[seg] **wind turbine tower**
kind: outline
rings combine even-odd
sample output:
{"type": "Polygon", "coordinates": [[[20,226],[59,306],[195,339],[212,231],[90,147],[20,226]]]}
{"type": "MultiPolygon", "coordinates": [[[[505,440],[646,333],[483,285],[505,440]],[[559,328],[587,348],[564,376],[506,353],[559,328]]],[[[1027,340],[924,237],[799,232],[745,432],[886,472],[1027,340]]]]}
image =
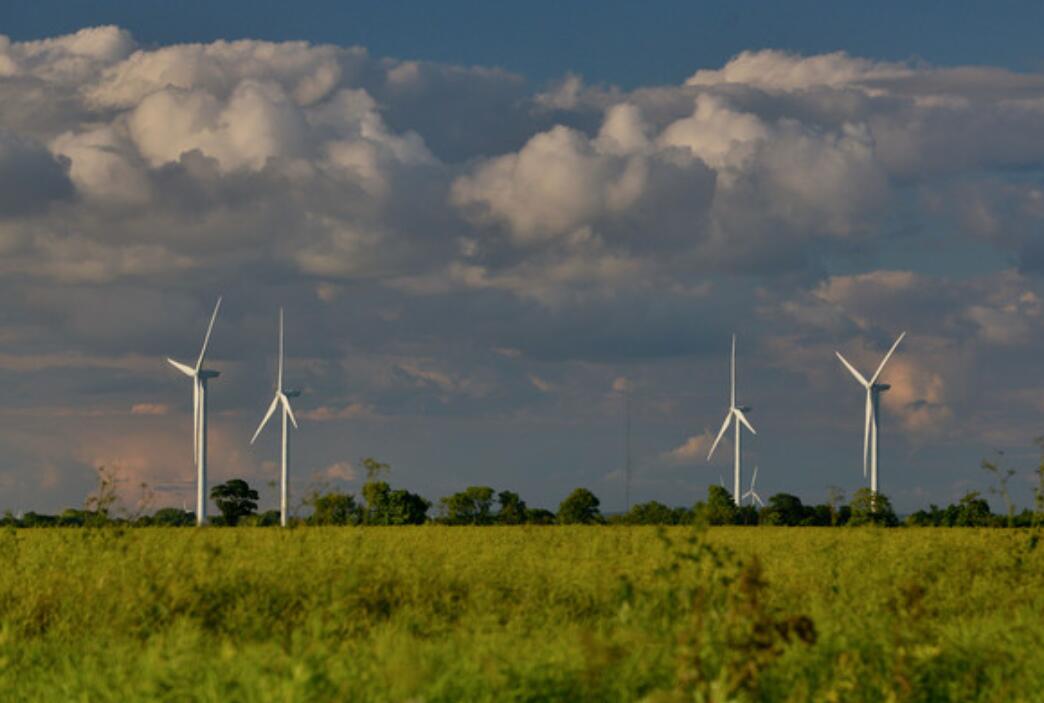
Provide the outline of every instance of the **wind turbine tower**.
{"type": "Polygon", "coordinates": [[[717,446],[727,430],[731,421],[734,427],[734,465],[733,494],[734,502],[738,507],[741,503],[741,434],[742,430],[741,425],[745,426],[751,433],[756,435],[756,432],[745,416],[745,412],[749,412],[753,409],[748,406],[738,406],[736,402],[736,338],[735,333],[732,338],[730,385],[730,405],[721,428],[708,454],[709,462],[717,446]]]}
{"type": "Polygon", "coordinates": [[[623,390],[623,394],[625,421],[625,465],[624,469],[625,477],[625,512],[629,512],[630,504],[632,462],[631,455],[631,414],[630,383],[629,379],[623,390]]]}
{"type": "Polygon", "coordinates": [[[219,296],[208,326],[201,351],[194,368],[176,361],[168,357],[167,361],[183,373],[193,379],[193,398],[194,420],[193,434],[194,446],[194,461],[197,471],[197,490],[196,521],[197,525],[203,525],[206,520],[207,497],[206,493],[207,481],[206,467],[207,461],[207,401],[206,396],[208,381],[219,376],[220,372],[203,367],[210,338],[222,300],[219,296]]]}
{"type": "Polygon", "coordinates": [[[280,523],[284,528],[287,522],[288,502],[289,458],[289,434],[288,419],[295,429],[298,427],[289,399],[300,396],[300,392],[295,390],[284,391],[283,385],[284,367],[284,338],[283,309],[280,307],[279,319],[278,367],[275,394],[271,404],[251,440],[251,445],[256,440],[265,425],[272,416],[277,407],[281,405],[281,471],[280,484],[281,488],[280,501],[280,523]]]}
{"type": "Polygon", "coordinates": [[[834,352],[846,368],[866,390],[864,437],[863,468],[865,478],[869,467],[871,492],[875,497],[878,492],[879,429],[880,417],[880,394],[890,389],[890,385],[877,382],[884,367],[904,337],[907,332],[902,332],[883,359],[872,377],[868,380],[853,367],[838,351],[834,352]]]}

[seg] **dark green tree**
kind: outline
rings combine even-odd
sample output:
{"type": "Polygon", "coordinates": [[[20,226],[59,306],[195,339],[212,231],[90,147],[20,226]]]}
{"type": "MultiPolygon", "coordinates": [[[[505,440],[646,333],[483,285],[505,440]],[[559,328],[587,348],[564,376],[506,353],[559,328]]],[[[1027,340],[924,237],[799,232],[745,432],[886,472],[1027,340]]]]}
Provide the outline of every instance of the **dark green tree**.
{"type": "Polygon", "coordinates": [[[258,492],[250,487],[244,479],[232,479],[224,483],[214,486],[210,492],[210,498],[214,500],[222,515],[224,525],[231,526],[236,526],[241,518],[255,514],[257,509],[258,492]]]}
{"type": "Polygon", "coordinates": [[[28,511],[23,516],[21,520],[21,525],[25,527],[51,527],[58,525],[58,519],[54,516],[43,514],[39,514],[32,511],[28,511]]]}
{"type": "Polygon", "coordinates": [[[556,523],[556,517],[553,512],[542,508],[526,508],[526,523],[536,525],[550,525],[556,523]]]}
{"type": "Polygon", "coordinates": [[[735,524],[750,526],[754,526],[759,524],[760,518],[758,509],[753,505],[745,505],[737,508],[735,520],[735,524]]]}
{"type": "Polygon", "coordinates": [[[568,495],[560,504],[557,516],[559,524],[599,524],[605,522],[599,510],[600,501],[591,491],[585,488],[577,488],[568,495]]]}
{"type": "Polygon", "coordinates": [[[696,519],[709,525],[728,525],[737,523],[739,510],[728,491],[721,486],[712,484],[708,488],[707,501],[698,503],[693,508],[696,519]]]}
{"type": "Polygon", "coordinates": [[[784,526],[797,526],[802,524],[806,517],[806,509],[799,497],[791,494],[779,493],[769,497],[767,506],[761,510],[760,519],[761,524],[784,526]]]}
{"type": "Polygon", "coordinates": [[[392,490],[386,481],[370,481],[363,486],[363,496],[366,502],[365,517],[366,524],[375,525],[391,525],[422,524],[427,521],[427,513],[432,504],[422,497],[404,490],[392,490]]]}
{"type": "Polygon", "coordinates": [[[90,511],[67,508],[57,518],[57,525],[63,527],[81,527],[87,524],[94,526],[104,524],[108,517],[90,511]]]}
{"type": "MultiPolygon", "coordinates": [[[[269,527],[278,526],[280,522],[280,514],[278,510],[269,510],[263,512],[241,517],[236,525],[239,527],[269,527]]],[[[293,517],[288,520],[288,525],[292,524],[293,517]]]]}
{"type": "Polygon", "coordinates": [[[152,515],[151,524],[157,526],[172,527],[189,526],[193,525],[195,521],[194,513],[184,510],[171,507],[158,510],[152,515]]]}
{"type": "Polygon", "coordinates": [[[308,522],[313,525],[352,525],[359,524],[362,520],[362,512],[352,494],[336,491],[331,491],[326,493],[315,493],[307,498],[305,503],[311,507],[313,511],[308,522]]]}
{"type": "Polygon", "coordinates": [[[952,524],[956,526],[967,527],[989,526],[994,520],[988,502],[976,491],[971,491],[961,498],[956,506],[955,517],[952,524]]]}
{"type": "Polygon", "coordinates": [[[490,525],[494,520],[492,509],[494,498],[494,489],[487,486],[471,486],[462,491],[440,499],[441,522],[454,525],[490,525]]]}
{"type": "Polygon", "coordinates": [[[633,505],[628,512],[624,514],[620,520],[623,524],[642,525],[667,525],[682,524],[689,515],[689,511],[684,509],[673,509],[664,504],[657,501],[650,501],[633,505]]]}
{"type": "Polygon", "coordinates": [[[863,487],[856,491],[853,495],[849,505],[851,516],[847,523],[852,526],[877,525],[892,527],[899,524],[896,516],[888,498],[882,493],[874,494],[870,488],[863,487]]]}
{"type": "Polygon", "coordinates": [[[500,524],[521,524],[527,522],[527,507],[525,502],[520,498],[519,494],[509,491],[502,491],[497,494],[497,500],[499,505],[499,509],[496,518],[500,524]]]}

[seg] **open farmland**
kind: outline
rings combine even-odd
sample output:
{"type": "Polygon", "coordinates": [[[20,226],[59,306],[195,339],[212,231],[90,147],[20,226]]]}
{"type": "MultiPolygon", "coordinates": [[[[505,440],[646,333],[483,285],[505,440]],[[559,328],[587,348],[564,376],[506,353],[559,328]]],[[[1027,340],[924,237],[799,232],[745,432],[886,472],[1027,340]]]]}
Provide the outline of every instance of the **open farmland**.
{"type": "Polygon", "coordinates": [[[460,701],[493,700],[1033,701],[1044,691],[1044,551],[1026,531],[775,528],[676,528],[532,527],[464,528],[425,526],[392,528],[8,530],[0,534],[0,686],[6,700],[460,701]]]}

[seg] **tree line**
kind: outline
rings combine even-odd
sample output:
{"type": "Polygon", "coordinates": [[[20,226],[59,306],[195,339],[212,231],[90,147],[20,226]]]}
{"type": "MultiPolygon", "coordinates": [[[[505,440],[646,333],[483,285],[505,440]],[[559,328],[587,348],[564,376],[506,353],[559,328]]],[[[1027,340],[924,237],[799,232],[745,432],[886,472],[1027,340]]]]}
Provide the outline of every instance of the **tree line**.
{"type": "MultiPolygon", "coordinates": [[[[698,523],[711,525],[840,526],[879,525],[887,527],[905,526],[966,527],[1030,527],[1044,523],[1044,461],[1038,471],[1035,509],[1016,510],[1007,492],[1007,482],[1015,473],[985,460],[982,467],[998,478],[998,487],[992,490],[1002,498],[1007,510],[1003,515],[992,512],[989,502],[978,492],[969,492],[955,504],[919,510],[899,520],[887,496],[862,487],[846,502],[840,490],[831,489],[826,504],[805,505],[798,496],[781,492],[771,496],[763,507],[737,506],[725,487],[709,485],[706,498],[689,507],[671,507],[655,500],[637,504],[622,513],[603,515],[599,498],[587,488],[575,488],[559,505],[557,511],[528,506],[517,492],[474,485],[433,502],[406,489],[394,488],[383,478],[391,466],[369,457],[361,462],[368,476],[358,496],[344,490],[314,489],[301,501],[305,516],[292,519],[294,525],[416,525],[428,523],[473,526],[577,524],[604,525],[685,525],[698,523]]],[[[194,512],[168,507],[150,513],[143,508],[132,514],[117,509],[117,480],[114,472],[99,468],[99,486],[86,500],[83,509],[68,509],[54,516],[29,512],[17,517],[6,511],[0,524],[15,527],[60,527],[120,524],[131,526],[194,526],[194,512]]],[[[210,495],[220,513],[209,520],[215,526],[279,526],[278,510],[258,512],[259,493],[244,480],[237,478],[212,487],[210,495]]]]}

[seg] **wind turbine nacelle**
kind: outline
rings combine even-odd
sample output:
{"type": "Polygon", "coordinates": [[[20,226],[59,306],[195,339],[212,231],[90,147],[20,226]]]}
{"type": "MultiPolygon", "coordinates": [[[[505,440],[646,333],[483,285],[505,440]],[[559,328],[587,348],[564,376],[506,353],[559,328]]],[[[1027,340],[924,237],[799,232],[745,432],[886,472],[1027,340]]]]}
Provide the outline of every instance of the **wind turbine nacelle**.
{"type": "Polygon", "coordinates": [[[203,369],[198,372],[198,376],[204,380],[215,378],[220,376],[220,372],[215,370],[203,369]]]}
{"type": "Polygon", "coordinates": [[[741,406],[737,408],[741,411],[741,412],[746,413],[752,412],[753,408],[749,406],[741,406]]]}
{"type": "Polygon", "coordinates": [[[302,392],[299,390],[288,390],[284,391],[284,395],[288,398],[295,398],[300,396],[302,392]]]}
{"type": "Polygon", "coordinates": [[[890,384],[875,383],[873,387],[875,391],[882,392],[887,391],[891,388],[890,384]]]}

